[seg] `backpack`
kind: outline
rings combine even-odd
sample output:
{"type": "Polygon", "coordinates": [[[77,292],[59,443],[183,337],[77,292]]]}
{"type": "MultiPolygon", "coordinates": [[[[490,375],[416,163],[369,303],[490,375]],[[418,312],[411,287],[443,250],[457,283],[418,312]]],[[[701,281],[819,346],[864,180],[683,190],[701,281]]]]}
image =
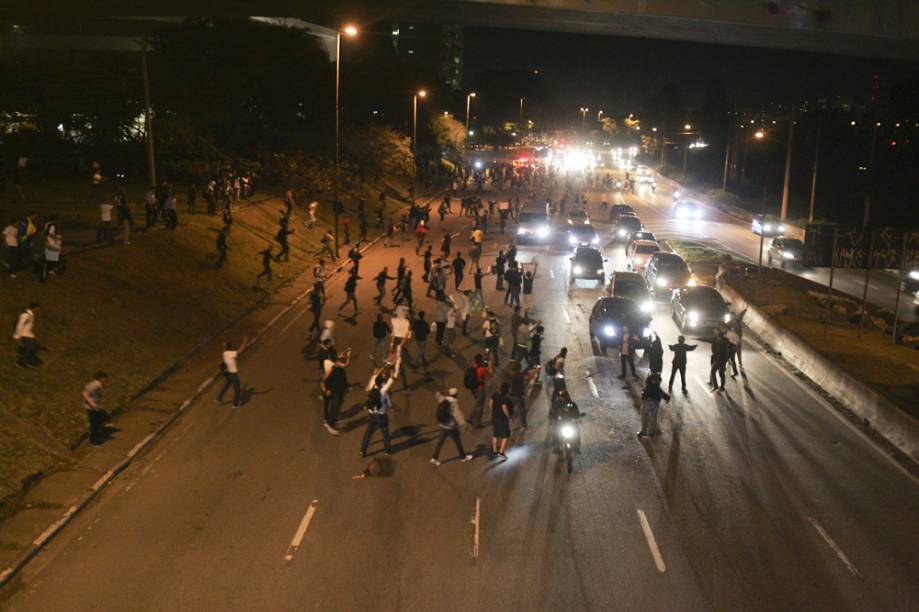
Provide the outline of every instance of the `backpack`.
{"type": "Polygon", "coordinates": [[[463,384],[465,388],[472,390],[476,389],[478,386],[478,378],[475,366],[471,366],[466,369],[464,373],[463,384]]]}
{"type": "Polygon", "coordinates": [[[379,409],[382,405],[382,397],[379,388],[375,387],[368,392],[368,396],[365,404],[365,408],[369,411],[374,411],[379,409]]]}
{"type": "Polygon", "coordinates": [[[453,420],[451,402],[445,399],[438,404],[436,412],[436,418],[439,424],[444,425],[449,425],[453,420]]]}

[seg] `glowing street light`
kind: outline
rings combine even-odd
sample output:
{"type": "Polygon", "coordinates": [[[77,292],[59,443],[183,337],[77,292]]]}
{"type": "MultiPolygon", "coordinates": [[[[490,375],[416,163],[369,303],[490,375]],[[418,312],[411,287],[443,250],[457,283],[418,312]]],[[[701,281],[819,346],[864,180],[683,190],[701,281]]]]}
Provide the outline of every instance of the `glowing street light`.
{"type": "Polygon", "coordinates": [[[476,92],[471,92],[467,94],[466,105],[466,117],[465,126],[468,133],[469,130],[469,125],[470,111],[472,98],[476,97],[476,92]]]}
{"type": "Polygon", "coordinates": [[[585,107],[580,107],[580,111],[582,115],[582,125],[586,124],[586,113],[589,112],[589,108],[585,107]]]}
{"type": "Polygon", "coordinates": [[[765,134],[763,130],[758,130],[754,133],[754,137],[759,140],[763,139],[765,136],[765,134]]]}
{"type": "Polygon", "coordinates": [[[418,98],[425,98],[427,94],[426,90],[420,89],[413,97],[413,135],[412,146],[413,158],[415,158],[417,153],[417,118],[418,98]]]}
{"type": "Polygon", "coordinates": [[[353,25],[348,24],[336,33],[335,83],[335,146],[333,192],[333,202],[335,229],[335,252],[337,257],[339,250],[339,210],[340,204],[338,198],[340,155],[340,76],[341,42],[342,34],[352,38],[357,36],[358,32],[357,28],[353,25]]]}
{"type": "Polygon", "coordinates": [[[688,123],[687,122],[684,126],[684,129],[687,130],[687,131],[692,129],[692,125],[688,123]]]}

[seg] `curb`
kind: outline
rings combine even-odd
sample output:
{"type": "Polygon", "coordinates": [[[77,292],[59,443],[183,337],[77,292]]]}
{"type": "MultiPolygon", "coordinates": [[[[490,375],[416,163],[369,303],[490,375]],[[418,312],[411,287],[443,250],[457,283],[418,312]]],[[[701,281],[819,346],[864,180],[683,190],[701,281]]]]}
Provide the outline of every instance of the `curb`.
{"type": "MultiPolygon", "coordinates": [[[[139,453],[147,448],[165,432],[219,377],[215,374],[204,380],[190,397],[184,400],[165,422],[131,448],[122,460],[103,474],[90,488],[89,492],[76,504],[70,507],[61,517],[46,528],[32,543],[30,547],[16,562],[0,571],[0,589],[4,588],[57,535],[84,509],[122,472],[130,465],[139,453]]],[[[215,334],[200,343],[173,365],[168,368],[140,391],[131,396],[133,401],[162,383],[174,372],[183,366],[188,359],[219,335],[215,334]]],[[[312,287],[298,295],[291,301],[255,334],[251,341],[252,346],[285,315],[306,297],[312,291],[312,287]]],[[[382,233],[370,241],[360,250],[362,254],[374,246],[386,236],[382,233]]],[[[258,303],[233,321],[222,333],[229,329],[258,308],[258,303]]],[[[348,263],[347,257],[330,273],[329,277],[342,271],[348,263]]],[[[425,203],[430,204],[442,195],[442,190],[425,203]]]]}

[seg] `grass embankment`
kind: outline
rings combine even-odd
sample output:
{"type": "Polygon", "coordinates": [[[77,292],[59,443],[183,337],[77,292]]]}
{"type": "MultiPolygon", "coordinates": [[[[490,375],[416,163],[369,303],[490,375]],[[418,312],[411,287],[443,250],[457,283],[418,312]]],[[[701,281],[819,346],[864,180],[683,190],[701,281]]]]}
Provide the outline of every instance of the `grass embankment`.
{"type": "MultiPolygon", "coordinates": [[[[174,232],[161,229],[133,234],[130,245],[117,244],[72,255],[65,274],[53,276],[43,285],[27,272],[12,280],[0,274],[0,318],[8,332],[0,348],[0,504],[21,489],[25,481],[71,461],[71,451],[85,437],[86,425],[79,392],[96,370],[105,370],[110,378],[104,397],[108,411],[126,405],[132,395],[206,338],[220,332],[234,319],[266,297],[266,291],[251,289],[262,264],[258,252],[274,242],[282,202],[263,193],[236,209],[229,245],[229,263],[220,270],[215,269],[217,232],[222,225],[219,216],[186,215],[184,196],[179,199],[180,225],[174,232]],[[39,353],[45,364],[37,369],[19,369],[15,364],[15,344],[10,337],[17,314],[32,301],[41,303],[36,322],[36,338],[48,351],[39,353]]],[[[99,208],[86,201],[86,190],[76,193],[79,201],[75,206],[71,190],[49,186],[29,191],[30,202],[0,211],[7,218],[26,209],[38,211],[40,223],[53,211],[60,217],[66,252],[68,228],[94,227],[99,208]]],[[[275,288],[313,263],[319,239],[329,224],[322,222],[310,232],[303,223],[305,212],[296,210],[292,226],[297,230],[290,238],[290,262],[273,264],[275,288]]],[[[377,207],[375,190],[366,195],[371,224],[377,207]]],[[[131,201],[142,202],[142,186],[129,191],[131,201]]],[[[135,227],[143,226],[142,206],[135,213],[135,227]]],[[[356,219],[352,219],[352,237],[358,233],[356,219]]],[[[330,210],[320,211],[321,220],[330,218],[330,210]]],[[[390,211],[400,205],[390,199],[390,211]]]]}

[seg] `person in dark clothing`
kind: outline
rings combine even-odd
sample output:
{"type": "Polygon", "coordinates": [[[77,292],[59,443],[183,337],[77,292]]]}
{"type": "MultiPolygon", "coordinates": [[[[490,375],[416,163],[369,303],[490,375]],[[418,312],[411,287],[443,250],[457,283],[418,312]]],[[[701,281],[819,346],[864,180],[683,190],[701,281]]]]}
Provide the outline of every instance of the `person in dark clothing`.
{"type": "Polygon", "coordinates": [[[394,277],[388,277],[388,267],[384,266],[382,270],[374,277],[378,295],[373,299],[377,304],[382,306],[382,302],[385,297],[386,288],[385,287],[387,280],[398,280],[394,277]]]}
{"type": "Polygon", "coordinates": [[[314,282],[314,284],[309,296],[310,300],[310,312],[313,314],[314,318],[308,330],[311,334],[315,331],[318,335],[321,329],[320,322],[322,310],[324,303],[324,292],[320,281],[314,282]]]}
{"type": "Polygon", "coordinates": [[[466,266],[466,262],[461,252],[457,252],[456,256],[452,262],[455,284],[455,289],[459,290],[464,277],[464,271],[466,266]]]}
{"type": "Polygon", "coordinates": [[[321,384],[324,400],[323,404],[324,414],[324,425],[327,431],[333,435],[339,435],[339,431],[335,427],[340,409],[343,403],[345,395],[350,386],[345,368],[350,364],[350,351],[338,355],[331,368],[321,384]]]}
{"type": "Polygon", "coordinates": [[[432,245],[428,245],[426,249],[423,254],[423,265],[424,273],[422,278],[425,283],[428,283],[430,280],[430,275],[432,268],[433,253],[432,252],[432,245]]]}
{"type": "Polygon", "coordinates": [[[187,197],[187,210],[189,214],[195,214],[196,210],[197,188],[195,184],[191,183],[188,188],[187,197]]]}
{"type": "Polygon", "coordinates": [[[392,454],[392,450],[390,438],[388,413],[390,405],[388,392],[394,380],[391,375],[388,379],[379,374],[374,380],[368,394],[366,406],[370,417],[362,440],[360,455],[366,458],[368,446],[373,435],[378,428],[382,431],[385,454],[392,454]]]}
{"type": "Polygon", "coordinates": [[[359,263],[363,256],[360,250],[360,240],[354,244],[354,246],[348,251],[348,257],[352,264],[352,267],[350,271],[353,275],[358,276],[359,272],[359,263]]]}
{"type": "Polygon", "coordinates": [[[527,363],[527,370],[539,366],[541,362],[541,344],[544,332],[544,327],[541,325],[537,325],[530,337],[530,345],[528,354],[526,355],[527,363]]]}
{"type": "Polygon", "coordinates": [[[506,266],[507,260],[503,250],[499,250],[498,254],[495,261],[494,272],[496,276],[496,290],[500,291],[504,290],[504,275],[506,271],[506,266]]]}
{"type": "Polygon", "coordinates": [[[711,360],[710,379],[709,383],[716,392],[723,392],[725,388],[726,367],[728,355],[727,341],[724,337],[721,329],[715,329],[711,347],[711,360]],[[718,384],[717,376],[720,376],[720,387],[718,384]]]}
{"type": "Polygon", "coordinates": [[[646,386],[641,395],[641,407],[642,427],[637,436],[654,436],[660,433],[657,420],[659,407],[661,399],[668,401],[670,400],[670,395],[664,392],[660,387],[661,379],[657,373],[651,373],[646,382],[646,386]]]}
{"type": "Polygon", "coordinates": [[[414,365],[416,368],[419,364],[426,369],[428,364],[426,357],[427,345],[426,339],[430,333],[430,324],[426,319],[426,315],[424,311],[419,311],[417,317],[412,325],[412,333],[417,345],[419,358],[414,365]]]}
{"type": "Polygon", "coordinates": [[[527,386],[526,377],[518,360],[512,363],[508,395],[514,407],[514,411],[519,414],[522,429],[527,429],[527,413],[526,402],[527,386]]]}
{"type": "Polygon", "coordinates": [[[677,372],[679,372],[682,385],[682,390],[683,394],[687,394],[686,377],[687,352],[695,350],[698,345],[690,345],[685,343],[685,336],[679,335],[677,344],[669,345],[669,348],[673,354],[671,375],[669,380],[668,391],[672,392],[673,385],[677,372]]]}
{"type": "Polygon", "coordinates": [[[344,307],[350,303],[353,307],[354,311],[352,316],[356,316],[359,312],[358,305],[356,299],[356,291],[358,276],[352,269],[344,285],[344,290],[346,294],[346,299],[338,308],[338,312],[340,313],[344,307]]]}
{"type": "Polygon", "coordinates": [[[649,362],[649,368],[651,372],[659,375],[662,373],[663,365],[663,356],[664,352],[660,338],[656,332],[652,332],[652,338],[650,346],[648,350],[649,362]]]}
{"type": "Polygon", "coordinates": [[[442,239],[441,248],[441,252],[442,258],[447,259],[450,255],[453,235],[446,233],[442,239]]]}
{"type": "Polygon", "coordinates": [[[216,249],[217,247],[219,257],[215,265],[217,269],[222,268],[224,263],[228,261],[227,252],[228,254],[228,238],[231,228],[227,227],[222,229],[218,232],[218,236],[216,242],[216,249]]]}
{"type": "Polygon", "coordinates": [[[373,362],[377,363],[378,355],[381,349],[385,358],[388,338],[391,333],[391,327],[383,318],[382,314],[378,313],[372,327],[372,333],[374,342],[370,357],[373,362]]]}
{"type": "Polygon", "coordinates": [[[494,393],[491,398],[492,426],[493,430],[492,445],[492,456],[495,457],[499,456],[505,459],[507,458],[505,452],[510,436],[510,421],[513,410],[513,405],[509,397],[510,385],[506,382],[501,384],[500,390],[494,393]]]}
{"type": "Polygon", "coordinates": [[[515,264],[504,274],[507,285],[507,291],[503,302],[512,306],[516,305],[520,306],[520,297],[522,281],[522,276],[519,270],[515,264]]]}
{"type": "Polygon", "coordinates": [[[283,261],[289,261],[289,251],[288,236],[296,231],[288,227],[288,223],[283,222],[284,217],[276,235],[276,239],[281,248],[276,257],[275,258],[276,261],[281,261],[283,256],[283,261]]]}
{"type": "Polygon", "coordinates": [[[272,284],[272,273],[271,264],[273,257],[273,249],[270,245],[264,250],[257,253],[262,256],[262,271],[256,276],[256,287],[262,277],[267,277],[268,283],[272,284]]]}
{"type": "Polygon", "coordinates": [[[359,240],[363,241],[367,240],[367,236],[369,228],[368,221],[366,215],[362,213],[359,218],[359,240]]]}

